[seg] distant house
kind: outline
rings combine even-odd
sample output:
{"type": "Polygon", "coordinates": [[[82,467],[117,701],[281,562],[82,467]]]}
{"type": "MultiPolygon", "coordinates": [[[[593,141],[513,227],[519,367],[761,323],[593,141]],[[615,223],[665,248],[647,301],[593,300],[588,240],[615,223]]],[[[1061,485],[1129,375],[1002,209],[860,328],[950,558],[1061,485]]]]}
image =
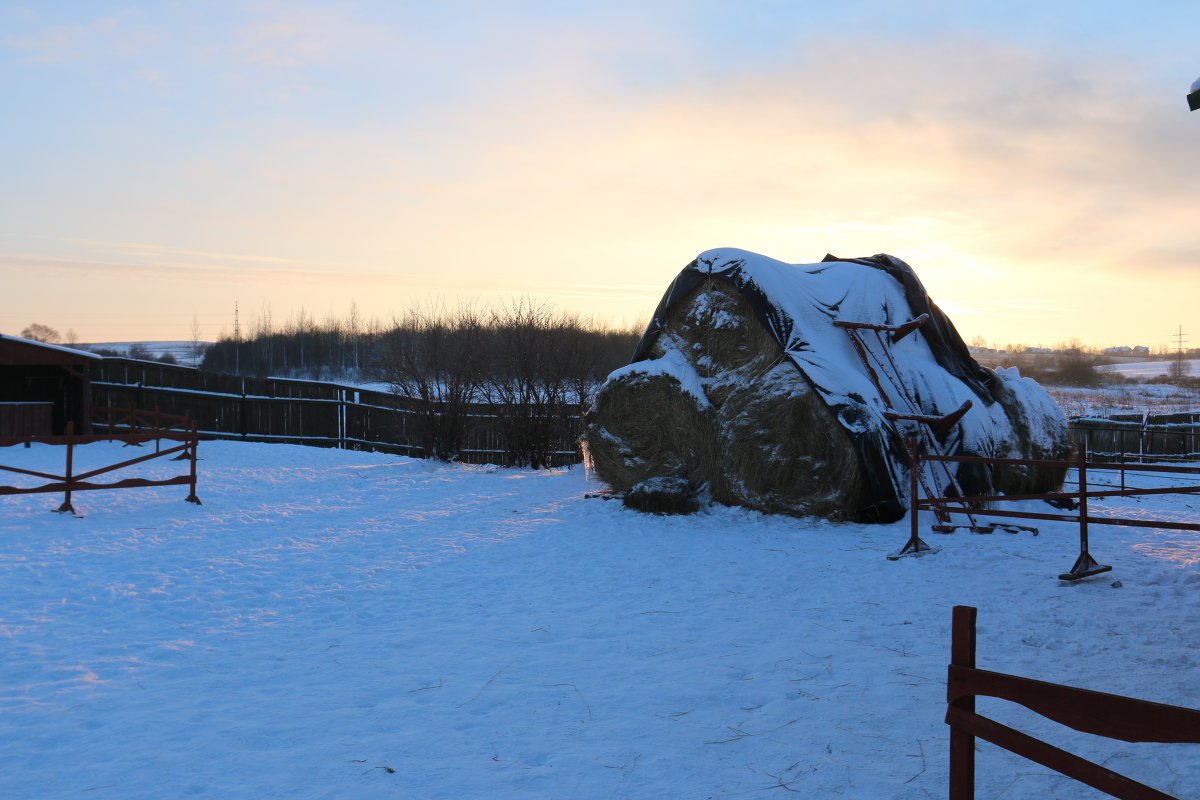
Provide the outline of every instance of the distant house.
{"type": "Polygon", "coordinates": [[[90,375],[92,367],[102,360],[100,356],[81,350],[0,334],[0,437],[40,435],[60,435],[66,432],[67,422],[73,422],[77,433],[86,433],[89,425],[88,410],[91,403],[90,375]]]}
{"type": "Polygon", "coordinates": [[[1103,352],[1105,355],[1120,356],[1150,356],[1150,351],[1148,347],[1139,345],[1134,347],[1126,346],[1116,346],[1105,348],[1103,352]]]}

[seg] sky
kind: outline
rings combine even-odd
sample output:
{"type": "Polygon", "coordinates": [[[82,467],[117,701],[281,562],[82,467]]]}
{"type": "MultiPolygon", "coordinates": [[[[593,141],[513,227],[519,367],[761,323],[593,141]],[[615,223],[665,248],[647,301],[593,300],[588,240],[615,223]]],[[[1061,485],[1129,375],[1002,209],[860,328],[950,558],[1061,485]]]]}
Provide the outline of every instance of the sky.
{"type": "Polygon", "coordinates": [[[797,0],[390,2],[0,2],[0,333],[15,335],[35,321],[91,342],[212,338],[255,320],[360,316],[387,320],[415,305],[498,305],[526,298],[617,325],[642,324],[677,272],[704,249],[735,246],[795,264],[886,252],[908,261],[966,339],[994,343],[1168,346],[1179,329],[1200,345],[1200,113],[1189,114],[1185,96],[1200,70],[1195,44],[1200,8],[1195,2],[801,2],[797,0]]]}

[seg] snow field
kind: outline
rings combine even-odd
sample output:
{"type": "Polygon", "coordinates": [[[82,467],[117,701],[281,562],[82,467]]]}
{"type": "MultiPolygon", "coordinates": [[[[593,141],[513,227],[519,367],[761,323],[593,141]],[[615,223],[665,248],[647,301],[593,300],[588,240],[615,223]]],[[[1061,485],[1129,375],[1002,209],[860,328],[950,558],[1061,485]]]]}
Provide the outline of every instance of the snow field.
{"type": "MultiPolygon", "coordinates": [[[[1097,366],[1097,370],[1103,372],[1115,372],[1125,376],[1143,379],[1167,375],[1175,360],[1156,360],[1139,362],[1110,364],[1097,366]]],[[[1200,368],[1200,360],[1190,359],[1184,359],[1186,375],[1195,375],[1200,368]]]]}
{"type": "Polygon", "coordinates": [[[1193,389],[1167,384],[1127,384],[1094,388],[1053,386],[1045,386],[1047,391],[1068,417],[1083,416],[1105,417],[1111,414],[1134,412],[1146,414],[1159,414],[1192,412],[1200,406],[1200,393],[1193,389]]]}
{"type": "MultiPolygon", "coordinates": [[[[1092,553],[1115,572],[1069,587],[1055,579],[1078,554],[1075,528],[1047,522],[1040,535],[922,535],[943,551],[922,559],[884,560],[907,539],[907,526],[840,525],[720,508],[685,517],[649,517],[585,495],[598,489],[580,469],[542,472],[433,464],[385,455],[277,445],[202,442],[198,508],[182,501],[187,487],[78,493],[74,502],[83,519],[49,513],[62,499],[54,494],[0,499],[0,798],[112,797],[465,798],[716,798],[801,793],[809,797],[944,798],[948,731],[942,720],[951,606],[979,606],[979,666],[1166,702],[1200,704],[1200,546],[1187,534],[1103,527],[1092,530],[1092,553]]],[[[980,702],[981,711],[1184,798],[1200,798],[1200,747],[1183,745],[1132,745],[1076,734],[1008,704],[980,702]]],[[[979,797],[1096,797],[1094,792],[984,744],[979,758],[979,797]]],[[[0,449],[0,463],[53,472],[61,467],[61,450],[0,449]]],[[[1195,497],[1174,496],[1125,501],[1132,510],[1195,519],[1195,497]]],[[[82,464],[128,459],[129,450],[102,444],[77,449],[82,464]]],[[[151,462],[144,473],[176,474],[187,465],[151,462]]]]}

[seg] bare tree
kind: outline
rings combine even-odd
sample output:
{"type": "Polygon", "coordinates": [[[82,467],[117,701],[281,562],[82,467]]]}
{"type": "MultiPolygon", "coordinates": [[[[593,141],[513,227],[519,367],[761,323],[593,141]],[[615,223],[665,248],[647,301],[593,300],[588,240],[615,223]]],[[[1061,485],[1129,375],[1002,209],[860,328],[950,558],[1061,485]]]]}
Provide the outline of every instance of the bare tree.
{"type": "Polygon", "coordinates": [[[21,331],[21,337],[30,340],[53,344],[62,343],[62,336],[56,329],[39,323],[33,323],[21,331]]]}
{"type": "Polygon", "coordinates": [[[201,340],[201,329],[196,315],[193,315],[193,319],[191,325],[191,345],[190,347],[192,366],[195,367],[199,366],[203,353],[203,348],[201,340]]]}
{"type": "MultiPolygon", "coordinates": [[[[362,321],[356,303],[352,300],[346,326],[346,332],[350,340],[350,366],[356,373],[360,368],[360,350],[362,327],[362,321]]],[[[343,368],[347,367],[344,362],[343,368]]]]}

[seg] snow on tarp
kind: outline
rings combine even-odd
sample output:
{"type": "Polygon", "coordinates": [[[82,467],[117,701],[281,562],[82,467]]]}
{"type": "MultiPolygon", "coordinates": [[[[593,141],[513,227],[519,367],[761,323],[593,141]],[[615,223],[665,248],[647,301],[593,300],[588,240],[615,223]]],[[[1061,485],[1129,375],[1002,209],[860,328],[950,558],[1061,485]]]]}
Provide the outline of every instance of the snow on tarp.
{"type": "Polygon", "coordinates": [[[883,415],[889,411],[941,416],[953,412],[969,400],[972,405],[945,442],[945,452],[1017,457],[1022,454],[1012,449],[1018,437],[998,396],[1005,393],[1026,409],[1018,414],[1036,444],[1051,448],[1054,434],[1045,429],[1044,420],[1062,419],[1062,414],[1038,384],[1015,373],[1000,375],[977,365],[949,319],[930,299],[910,265],[889,255],[843,260],[829,256],[819,264],[789,264],[738,249],[724,248],[704,252],[677,276],[660,303],[635,352],[631,369],[640,368],[663,329],[669,310],[708,278],[729,282],[744,296],[755,315],[824,401],[855,443],[866,479],[881,509],[900,515],[907,506],[908,461],[900,429],[883,415]],[[890,346],[894,369],[885,360],[874,367],[889,397],[882,396],[856,352],[846,330],[833,324],[838,321],[897,326],[926,313],[930,319],[915,333],[890,346]]]}

